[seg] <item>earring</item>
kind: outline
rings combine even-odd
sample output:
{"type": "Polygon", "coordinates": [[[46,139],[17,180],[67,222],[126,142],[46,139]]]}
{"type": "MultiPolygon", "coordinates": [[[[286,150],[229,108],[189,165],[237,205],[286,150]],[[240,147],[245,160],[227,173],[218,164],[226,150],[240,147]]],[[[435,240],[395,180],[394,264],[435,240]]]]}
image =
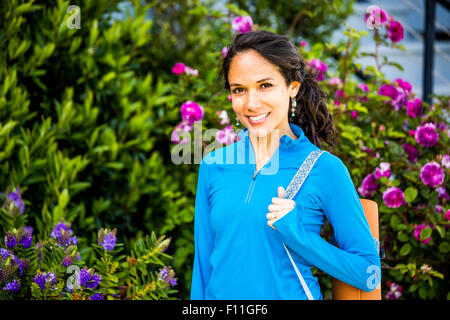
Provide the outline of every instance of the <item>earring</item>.
{"type": "Polygon", "coordinates": [[[236,126],[239,126],[240,125],[238,116],[236,116],[236,126]]]}
{"type": "Polygon", "coordinates": [[[296,103],[295,97],[291,97],[292,108],[291,109],[291,116],[294,117],[295,117],[295,113],[296,103]]]}

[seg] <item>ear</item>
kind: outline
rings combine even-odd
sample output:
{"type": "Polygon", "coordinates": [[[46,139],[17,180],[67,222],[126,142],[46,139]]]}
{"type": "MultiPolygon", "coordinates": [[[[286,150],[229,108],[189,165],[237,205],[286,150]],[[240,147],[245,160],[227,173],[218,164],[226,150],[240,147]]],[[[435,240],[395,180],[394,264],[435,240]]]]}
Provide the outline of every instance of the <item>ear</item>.
{"type": "Polygon", "coordinates": [[[289,87],[289,92],[291,97],[296,95],[298,92],[301,85],[301,83],[297,81],[293,81],[293,83],[292,81],[289,87]]]}

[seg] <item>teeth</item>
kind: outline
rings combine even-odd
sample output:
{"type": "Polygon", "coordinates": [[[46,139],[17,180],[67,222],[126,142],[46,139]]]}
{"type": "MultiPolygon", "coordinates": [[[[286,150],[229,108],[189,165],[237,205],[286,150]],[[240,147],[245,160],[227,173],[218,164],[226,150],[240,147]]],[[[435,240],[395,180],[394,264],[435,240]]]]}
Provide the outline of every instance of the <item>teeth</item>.
{"type": "Polygon", "coordinates": [[[260,120],[264,118],[269,114],[268,113],[255,117],[249,117],[251,120],[256,121],[260,120]]]}

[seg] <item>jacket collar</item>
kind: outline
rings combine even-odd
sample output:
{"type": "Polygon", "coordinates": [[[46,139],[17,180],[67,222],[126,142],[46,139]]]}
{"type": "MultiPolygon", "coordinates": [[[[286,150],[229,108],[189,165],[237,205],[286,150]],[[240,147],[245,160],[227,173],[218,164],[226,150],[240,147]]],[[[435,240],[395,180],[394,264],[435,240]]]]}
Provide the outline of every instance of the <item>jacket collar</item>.
{"type": "MultiPolygon", "coordinates": [[[[297,137],[297,139],[293,139],[288,135],[283,135],[280,139],[280,148],[289,148],[294,147],[299,145],[303,142],[305,142],[306,137],[303,130],[298,125],[291,123],[289,123],[290,127],[293,132],[297,137]]],[[[238,136],[243,140],[247,146],[249,142],[248,130],[245,126],[239,133],[238,136]]]]}

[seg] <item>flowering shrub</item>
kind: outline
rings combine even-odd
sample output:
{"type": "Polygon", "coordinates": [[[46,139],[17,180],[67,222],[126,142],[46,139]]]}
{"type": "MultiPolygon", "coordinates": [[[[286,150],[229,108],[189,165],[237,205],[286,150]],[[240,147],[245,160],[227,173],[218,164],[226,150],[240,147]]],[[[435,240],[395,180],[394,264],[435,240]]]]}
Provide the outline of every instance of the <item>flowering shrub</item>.
{"type": "MultiPolygon", "coordinates": [[[[359,53],[357,40],[368,33],[347,27],[345,34],[347,38],[346,43],[335,44],[327,43],[314,43],[308,51],[305,41],[299,43],[298,48],[307,61],[307,69],[315,75],[328,97],[328,104],[334,116],[336,126],[340,133],[339,142],[334,152],[347,164],[360,197],[375,200],[379,207],[380,237],[386,256],[382,263],[383,273],[383,298],[388,299],[406,299],[411,298],[432,299],[447,296],[443,275],[449,251],[448,214],[450,199],[447,192],[449,160],[449,139],[448,118],[449,96],[435,97],[436,103],[429,105],[416,96],[410,83],[404,79],[387,80],[381,70],[386,64],[401,68],[398,64],[378,55],[378,46],[385,45],[404,51],[400,43],[404,36],[401,24],[379,7],[364,17],[368,25],[379,24],[373,30],[375,53],[359,53]],[[353,61],[361,56],[373,56],[375,65],[359,69],[353,61]],[[362,74],[366,81],[359,80],[355,74],[362,74]],[[333,56],[341,57],[334,63],[330,63],[333,56]]],[[[226,145],[234,142],[235,133],[229,122],[227,110],[220,109],[215,111],[218,117],[206,119],[215,126],[219,124],[225,127],[216,133],[216,142],[226,145]]],[[[331,297],[329,276],[317,270],[313,270],[319,277],[325,298],[331,297]]],[[[233,25],[231,31],[239,33],[251,31],[250,27],[240,29],[233,25]]],[[[219,54],[225,58],[228,47],[227,43],[219,54]]],[[[329,225],[321,234],[325,237],[330,237],[329,225]]],[[[241,18],[236,22],[253,20],[241,18]]],[[[222,105],[227,103],[224,95],[222,105]]]]}
{"type": "Polygon", "coordinates": [[[37,240],[33,243],[33,229],[29,226],[21,226],[17,228],[17,224],[26,222],[24,207],[19,188],[15,188],[12,192],[6,192],[1,214],[2,221],[9,221],[1,225],[2,230],[12,230],[1,234],[0,247],[0,299],[44,299],[100,300],[109,299],[173,299],[170,295],[177,292],[173,287],[177,284],[174,271],[171,267],[164,264],[163,260],[171,257],[164,253],[171,241],[162,236],[157,240],[154,233],[149,237],[139,238],[128,256],[119,254],[123,249],[123,244],[117,242],[117,229],[110,230],[101,228],[98,233],[97,243],[91,244],[98,257],[93,267],[88,267],[80,252],[89,248],[78,248],[78,239],[74,234],[70,223],[61,221],[56,224],[48,237],[37,240]]]}

